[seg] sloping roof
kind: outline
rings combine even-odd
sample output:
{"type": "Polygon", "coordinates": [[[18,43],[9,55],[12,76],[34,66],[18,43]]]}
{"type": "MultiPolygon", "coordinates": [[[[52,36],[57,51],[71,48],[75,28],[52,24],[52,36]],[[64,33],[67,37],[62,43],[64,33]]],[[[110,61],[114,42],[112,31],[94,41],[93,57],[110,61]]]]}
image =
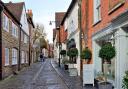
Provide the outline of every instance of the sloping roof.
{"type": "Polygon", "coordinates": [[[14,14],[11,13],[9,9],[5,6],[5,3],[4,3],[0,0],[0,4],[4,9],[5,10],[9,13],[14,20],[20,25],[21,25],[20,21],[18,21],[16,17],[15,18],[14,14]]]}
{"type": "Polygon", "coordinates": [[[56,24],[55,22],[56,27],[59,27],[61,23],[61,21],[62,21],[65,14],[65,12],[56,12],[55,14],[55,18],[56,24]]]}
{"type": "Polygon", "coordinates": [[[19,21],[20,21],[23,8],[24,4],[24,2],[15,3],[9,2],[10,3],[5,3],[5,5],[9,10],[17,19],[19,21]]]}
{"type": "Polygon", "coordinates": [[[67,8],[67,12],[66,12],[64,17],[63,18],[62,23],[61,21],[61,25],[63,25],[66,18],[70,13],[74,6],[77,1],[78,0],[72,0],[70,5],[68,9],[67,8]]]}

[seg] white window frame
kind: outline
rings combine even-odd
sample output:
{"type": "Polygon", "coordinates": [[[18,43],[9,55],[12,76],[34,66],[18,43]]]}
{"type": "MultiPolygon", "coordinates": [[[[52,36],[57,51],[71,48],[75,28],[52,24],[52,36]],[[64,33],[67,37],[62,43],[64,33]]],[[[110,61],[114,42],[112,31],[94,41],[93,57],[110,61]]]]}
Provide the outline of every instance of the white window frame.
{"type": "Polygon", "coordinates": [[[27,52],[25,52],[25,61],[26,59],[25,63],[28,63],[28,59],[27,52]]]}
{"type": "Polygon", "coordinates": [[[28,43],[28,40],[27,35],[24,34],[24,43],[28,43]]]}
{"type": "Polygon", "coordinates": [[[101,0],[93,0],[94,2],[94,17],[93,15],[94,19],[94,24],[95,24],[101,20],[101,0]]]}
{"type": "Polygon", "coordinates": [[[21,33],[21,41],[24,41],[24,34],[22,30],[21,33]]]}
{"type": "Polygon", "coordinates": [[[9,64],[9,48],[5,48],[5,66],[8,66],[9,64]]]}
{"type": "Polygon", "coordinates": [[[18,28],[12,21],[12,35],[17,38],[18,38],[18,28]]]}
{"type": "Polygon", "coordinates": [[[25,63],[25,52],[24,51],[20,52],[22,53],[21,63],[25,63]]]}
{"type": "Polygon", "coordinates": [[[8,32],[9,32],[9,19],[3,12],[3,29],[8,32]]]}
{"type": "Polygon", "coordinates": [[[16,65],[17,64],[18,56],[18,50],[14,48],[12,50],[12,65],[16,65]]]}

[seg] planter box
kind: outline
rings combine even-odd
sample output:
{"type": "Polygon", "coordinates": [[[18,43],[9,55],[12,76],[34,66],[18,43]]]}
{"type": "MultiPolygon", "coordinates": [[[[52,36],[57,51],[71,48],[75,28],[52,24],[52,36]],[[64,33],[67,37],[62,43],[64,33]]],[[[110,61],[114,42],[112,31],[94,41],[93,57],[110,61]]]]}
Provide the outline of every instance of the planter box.
{"type": "Polygon", "coordinates": [[[98,82],[98,89],[113,89],[112,86],[112,84],[108,82],[98,82]]]}
{"type": "Polygon", "coordinates": [[[69,68],[69,76],[77,76],[78,75],[77,70],[76,68],[69,68]]]}
{"type": "Polygon", "coordinates": [[[68,65],[64,65],[64,69],[66,70],[70,69],[68,67],[68,65]]]}
{"type": "Polygon", "coordinates": [[[77,68],[77,64],[68,64],[68,67],[71,68],[77,68]]]}

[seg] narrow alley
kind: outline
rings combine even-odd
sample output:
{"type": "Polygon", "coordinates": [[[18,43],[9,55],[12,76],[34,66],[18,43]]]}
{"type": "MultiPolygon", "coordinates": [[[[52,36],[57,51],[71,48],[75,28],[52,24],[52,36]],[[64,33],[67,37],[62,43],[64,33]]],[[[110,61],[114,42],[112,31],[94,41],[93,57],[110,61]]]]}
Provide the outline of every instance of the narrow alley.
{"type": "Polygon", "coordinates": [[[33,64],[30,68],[23,70],[17,75],[14,76],[6,79],[0,82],[0,89],[68,89],[67,85],[64,82],[59,76],[56,72],[54,68],[52,66],[50,62],[50,60],[46,60],[48,61],[41,63],[43,62],[33,64]]]}

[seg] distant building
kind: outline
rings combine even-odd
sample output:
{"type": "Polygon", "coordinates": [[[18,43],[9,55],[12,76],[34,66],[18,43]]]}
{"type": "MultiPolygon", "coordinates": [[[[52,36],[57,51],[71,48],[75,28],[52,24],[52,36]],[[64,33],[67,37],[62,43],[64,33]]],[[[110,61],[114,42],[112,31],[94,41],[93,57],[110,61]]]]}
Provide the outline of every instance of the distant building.
{"type": "Polygon", "coordinates": [[[59,51],[61,51],[63,46],[64,46],[62,42],[64,35],[63,29],[62,29],[61,25],[60,25],[63,18],[65,14],[65,12],[56,12],[55,15],[55,27],[56,27],[53,31],[53,38],[54,52],[53,50],[54,55],[54,59],[58,62],[59,56],[59,51]],[[59,42],[60,44],[60,49],[59,46],[59,42]]]}
{"type": "Polygon", "coordinates": [[[29,28],[29,66],[31,62],[32,63],[36,61],[34,58],[34,51],[33,44],[34,38],[33,40],[34,36],[34,34],[33,36],[35,26],[33,20],[33,15],[32,10],[28,10],[27,13],[27,17],[29,28]]]}

